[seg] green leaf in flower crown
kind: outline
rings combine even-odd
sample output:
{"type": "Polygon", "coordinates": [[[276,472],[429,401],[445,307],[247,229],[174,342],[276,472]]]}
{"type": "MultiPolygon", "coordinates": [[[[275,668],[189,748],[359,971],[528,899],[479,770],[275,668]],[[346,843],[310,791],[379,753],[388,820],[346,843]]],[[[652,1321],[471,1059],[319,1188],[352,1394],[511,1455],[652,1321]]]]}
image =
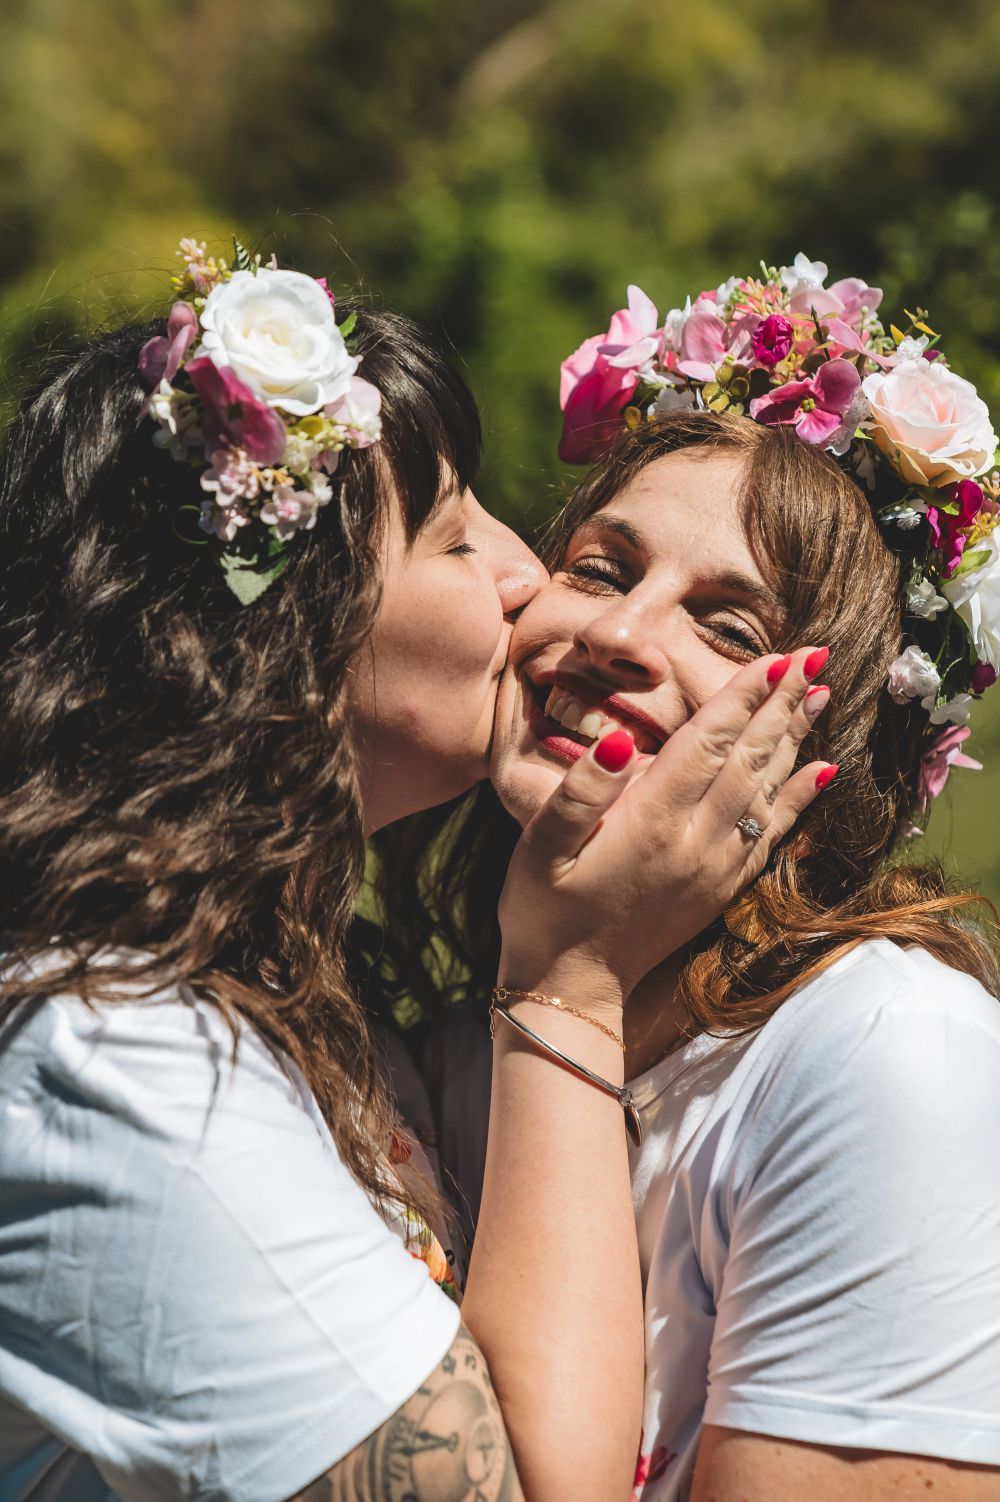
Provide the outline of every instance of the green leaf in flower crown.
{"type": "Polygon", "coordinates": [[[339,326],[341,334],[345,341],[349,340],[355,329],[357,321],[357,313],[353,310],[339,326]]]}
{"type": "Polygon", "coordinates": [[[989,560],[992,555],[991,549],[974,549],[963,554],[960,562],[951,579],[959,577],[976,569],[989,560]]]}
{"type": "Polygon", "coordinates": [[[237,270],[246,271],[250,271],[254,270],[254,262],[249,253],[241,243],[234,237],[233,241],[234,251],[234,262],[237,270]]]}
{"type": "Polygon", "coordinates": [[[282,546],[279,551],[263,562],[248,562],[234,552],[224,551],[220,556],[220,561],[228,587],[243,606],[251,604],[264,593],[285,568],[288,562],[288,549],[282,546]]]}

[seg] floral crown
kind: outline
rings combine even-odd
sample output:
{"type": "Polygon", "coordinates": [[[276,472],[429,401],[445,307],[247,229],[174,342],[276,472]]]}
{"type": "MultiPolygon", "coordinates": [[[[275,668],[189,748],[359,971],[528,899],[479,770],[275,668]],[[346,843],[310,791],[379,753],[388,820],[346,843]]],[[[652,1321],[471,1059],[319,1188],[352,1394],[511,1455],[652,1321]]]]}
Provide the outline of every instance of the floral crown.
{"type": "Polygon", "coordinates": [[[995,468],[998,441],[986,406],[972,384],[953,372],[922,309],[886,329],[877,315],[883,291],[851,277],[826,287],[827,266],[799,254],[791,267],[761,267],[760,277],[733,278],[660,317],[652,301],[635,285],[628,289],[628,307],[613,314],[607,333],[588,338],[562,365],[560,404],[565,418],[559,456],[571,464],[596,460],[624,426],[634,429],[647,419],[690,408],[745,415],[760,423],[793,426],[800,438],[833,454],[868,495],[887,543],[909,559],[904,606],[913,643],[891,664],[887,687],[894,702],[919,701],[933,729],[921,765],[914,811],[922,815],[954,766],[980,767],[961,751],[973,701],[995,683],[1000,660],[1000,475],[995,468]]]}
{"type": "Polygon", "coordinates": [[[327,281],[262,263],[234,240],[234,265],[207,255],[205,244],[184,238],[178,252],[185,269],[171,280],[179,299],[171,306],[166,334],[147,341],[140,354],[139,371],[152,390],[146,413],[158,426],[152,440],[176,460],[202,468],[199,528],[213,539],[228,586],[244,605],[256,599],[285,567],[293,538],[314,528],[320,511],[332,497],[331,483],[342,449],[369,447],[381,438],[380,392],[356,374],[360,361],[350,348],[354,314],[338,326],[327,281]]]}

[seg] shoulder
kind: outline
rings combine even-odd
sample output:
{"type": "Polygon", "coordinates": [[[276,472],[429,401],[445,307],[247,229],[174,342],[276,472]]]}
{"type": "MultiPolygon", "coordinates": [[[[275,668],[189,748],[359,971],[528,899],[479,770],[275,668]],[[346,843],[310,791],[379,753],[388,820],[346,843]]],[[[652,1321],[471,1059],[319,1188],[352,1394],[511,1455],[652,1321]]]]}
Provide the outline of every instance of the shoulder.
{"type": "Polygon", "coordinates": [[[756,1167],[765,1159],[776,1168],[783,1160],[814,1172],[838,1172],[852,1163],[869,1175],[894,1166],[919,1176],[947,1172],[947,1161],[961,1155],[968,1164],[982,1159],[982,1147],[1000,1132],[1000,1003],[975,980],[923,951],[880,940],[864,944],[797,991],[764,1027],[747,1055],[739,1091],[743,1149],[756,1167]]]}

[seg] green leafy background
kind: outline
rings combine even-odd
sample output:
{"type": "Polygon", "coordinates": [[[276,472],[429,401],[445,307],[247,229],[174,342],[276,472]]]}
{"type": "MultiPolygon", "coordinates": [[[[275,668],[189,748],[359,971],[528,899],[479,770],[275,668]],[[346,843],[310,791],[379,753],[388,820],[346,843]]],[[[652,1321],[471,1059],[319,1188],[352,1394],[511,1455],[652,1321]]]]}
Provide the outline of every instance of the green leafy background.
{"type": "MultiPolygon", "coordinates": [[[[90,327],[164,306],[177,238],[192,233],[221,249],[235,230],[246,244],[410,312],[452,343],[482,401],[488,432],[482,499],[529,535],[550,513],[570,478],[554,458],[559,425],[555,394],[558,361],[620,305],[627,281],[636,280],[663,308],[760,260],[782,265],[800,249],[829,263],[832,277],[856,273],[885,288],[887,310],[921,303],[944,334],[949,355],[1000,414],[1000,242],[997,237],[1000,10],[991,0],[954,0],[946,7],[889,0],[713,0],[534,0],[149,0],[10,0],[0,19],[0,381],[5,402],[15,395],[37,351],[67,328],[90,327]]],[[[1000,900],[1000,862],[994,810],[1000,791],[1000,687],[978,712],[971,746],[988,770],[954,775],[926,842],[967,880],[1000,900]]]]}

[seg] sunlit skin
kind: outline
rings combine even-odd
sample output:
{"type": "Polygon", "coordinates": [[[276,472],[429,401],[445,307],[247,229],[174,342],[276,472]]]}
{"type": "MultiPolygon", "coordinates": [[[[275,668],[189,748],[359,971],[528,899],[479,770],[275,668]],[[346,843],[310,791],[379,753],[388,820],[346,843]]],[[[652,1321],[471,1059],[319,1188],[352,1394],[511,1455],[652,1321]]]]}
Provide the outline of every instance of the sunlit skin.
{"type": "Polygon", "coordinates": [[[354,665],[352,708],[360,740],[361,788],[366,834],[406,815],[450,800],[487,776],[498,686],[508,652],[513,618],[547,578],[544,568],[514,533],[482,508],[471,490],[451,489],[410,544],[398,506],[393,507],[382,550],[384,592],[376,628],[354,665]]]}
{"type": "MultiPolygon", "coordinates": [[[[752,554],[738,513],[741,460],[725,454],[683,451],[652,461],[609,506],[580,526],[551,582],[540,590],[518,619],[498,702],[491,777],[506,808],[524,825],[549,795],[581,747],[541,713],[553,679],[638,732],[640,746],[654,750],[751,659],[773,651],[782,623],[781,607],[752,554]]],[[[673,972],[668,961],[633,992],[626,1009],[627,1075],[634,1076],[658,1057],[678,1034],[680,1024],[672,1009],[673,972]]]]}

